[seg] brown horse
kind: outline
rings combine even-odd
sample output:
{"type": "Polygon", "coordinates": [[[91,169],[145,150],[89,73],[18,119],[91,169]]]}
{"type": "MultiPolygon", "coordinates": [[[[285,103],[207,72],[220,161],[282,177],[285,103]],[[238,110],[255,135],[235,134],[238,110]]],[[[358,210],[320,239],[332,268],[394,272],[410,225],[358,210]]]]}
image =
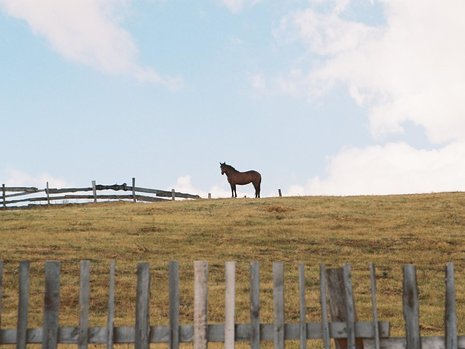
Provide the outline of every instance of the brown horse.
{"type": "Polygon", "coordinates": [[[221,173],[222,175],[226,174],[229,183],[230,183],[232,194],[232,198],[237,197],[236,185],[244,185],[252,183],[255,189],[255,197],[260,199],[260,192],[261,176],[259,172],[252,170],[245,172],[239,172],[233,167],[224,163],[220,163],[221,173]]]}

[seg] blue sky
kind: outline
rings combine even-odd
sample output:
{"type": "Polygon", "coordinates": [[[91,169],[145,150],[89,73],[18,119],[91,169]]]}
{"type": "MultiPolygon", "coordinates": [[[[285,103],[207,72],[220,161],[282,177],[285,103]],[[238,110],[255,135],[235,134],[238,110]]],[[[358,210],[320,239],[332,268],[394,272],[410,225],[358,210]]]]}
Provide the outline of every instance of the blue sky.
{"type": "MultiPolygon", "coordinates": [[[[409,193],[464,190],[465,184],[465,111],[463,93],[465,89],[465,45],[463,41],[465,26],[459,15],[465,8],[463,1],[443,1],[439,7],[435,1],[319,0],[206,0],[200,1],[136,0],[0,0],[0,118],[2,133],[0,181],[9,185],[60,186],[87,186],[92,179],[104,184],[129,182],[134,176],[140,186],[184,191],[217,197],[229,197],[229,186],[219,170],[219,162],[228,162],[240,170],[254,169],[262,172],[262,196],[275,196],[280,188],[285,195],[335,195],[409,193]]],[[[253,187],[239,187],[239,195],[252,196],[253,187]]]]}

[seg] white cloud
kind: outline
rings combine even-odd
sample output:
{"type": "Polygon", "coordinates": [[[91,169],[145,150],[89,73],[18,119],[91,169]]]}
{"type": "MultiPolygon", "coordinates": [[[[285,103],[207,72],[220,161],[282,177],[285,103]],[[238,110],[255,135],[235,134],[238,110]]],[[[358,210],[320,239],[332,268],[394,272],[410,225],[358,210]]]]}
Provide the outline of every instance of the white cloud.
{"type": "Polygon", "coordinates": [[[291,73],[285,74],[287,86],[292,86],[294,91],[301,91],[312,98],[328,92],[335,86],[345,86],[356,103],[367,110],[372,135],[379,140],[392,133],[402,133],[404,124],[412,123],[422,128],[430,142],[437,145],[437,150],[416,149],[405,143],[388,144],[363,148],[345,148],[330,159],[326,176],[313,178],[304,186],[292,186],[287,190],[293,194],[377,194],[464,190],[465,166],[461,164],[465,154],[465,104],[462,99],[465,88],[465,42],[463,38],[465,23],[459,15],[465,12],[465,2],[458,0],[449,0],[439,4],[432,0],[404,0],[373,1],[373,5],[381,5],[385,16],[385,21],[375,26],[367,25],[361,21],[349,20],[344,15],[354,1],[339,0],[330,2],[333,8],[322,7],[319,1],[312,1],[307,9],[289,14],[283,18],[275,35],[277,39],[301,43],[306,50],[306,57],[313,57],[297,67],[302,74],[292,74],[296,67],[290,68],[291,73]]]}
{"type": "Polygon", "coordinates": [[[254,6],[262,0],[220,0],[223,5],[230,11],[234,13],[238,13],[242,11],[245,7],[250,7],[254,6]]]}
{"type": "Polygon", "coordinates": [[[6,186],[23,187],[36,187],[42,189],[46,187],[46,183],[49,182],[49,188],[57,188],[70,187],[70,184],[64,179],[53,176],[47,173],[33,174],[14,168],[7,168],[3,170],[2,181],[6,186]]]}
{"type": "Polygon", "coordinates": [[[128,10],[129,0],[43,0],[39,1],[31,0],[0,0],[0,9],[4,10],[8,15],[26,21],[34,33],[47,39],[53,49],[70,61],[86,65],[108,74],[121,74],[130,76],[142,82],[159,83],[171,89],[178,89],[182,84],[181,79],[160,76],[154,69],[140,65],[137,61],[138,57],[138,50],[130,33],[121,27],[119,22],[128,10]]]}
{"type": "Polygon", "coordinates": [[[418,0],[406,1],[382,1],[386,20],[383,26],[373,27],[360,23],[343,19],[342,13],[347,4],[328,13],[322,13],[312,7],[286,16],[281,23],[280,35],[297,38],[312,52],[323,57],[323,62],[318,68],[309,70],[305,83],[311,87],[312,94],[317,94],[341,82],[346,86],[357,103],[368,109],[372,133],[376,136],[402,131],[402,123],[408,120],[423,126],[430,140],[439,143],[465,139],[465,106],[462,93],[465,89],[465,42],[463,38],[465,23],[459,14],[465,12],[465,2],[458,0],[443,1],[440,6],[433,0],[418,0]]]}
{"type": "Polygon", "coordinates": [[[372,146],[364,148],[357,148],[351,147],[343,149],[335,156],[329,160],[327,171],[324,178],[314,177],[305,186],[292,186],[286,191],[286,195],[354,195],[423,193],[449,191],[465,191],[465,165],[458,163],[458,159],[465,159],[465,142],[456,142],[440,149],[430,150],[418,150],[404,143],[399,143],[391,143],[381,146],[372,146]]]}

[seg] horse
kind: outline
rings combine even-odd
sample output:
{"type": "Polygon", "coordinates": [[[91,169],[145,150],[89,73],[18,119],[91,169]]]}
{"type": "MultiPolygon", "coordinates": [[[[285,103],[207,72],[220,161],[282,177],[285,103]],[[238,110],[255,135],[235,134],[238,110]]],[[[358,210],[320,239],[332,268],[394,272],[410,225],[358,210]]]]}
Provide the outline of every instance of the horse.
{"type": "Polygon", "coordinates": [[[233,198],[237,197],[236,185],[244,185],[252,183],[255,189],[255,198],[260,198],[261,175],[259,172],[252,170],[244,172],[240,172],[230,165],[220,162],[221,173],[222,175],[226,174],[228,181],[230,184],[233,198]]]}

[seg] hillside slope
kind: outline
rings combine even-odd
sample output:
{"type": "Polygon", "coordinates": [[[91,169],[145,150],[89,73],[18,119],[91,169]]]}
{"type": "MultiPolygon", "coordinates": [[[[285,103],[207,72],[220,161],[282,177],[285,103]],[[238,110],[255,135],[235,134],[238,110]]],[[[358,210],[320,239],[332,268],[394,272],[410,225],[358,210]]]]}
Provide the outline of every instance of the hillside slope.
{"type": "MultiPolygon", "coordinates": [[[[122,324],[132,320],[135,282],[134,270],[138,261],[150,261],[156,283],[161,291],[166,290],[167,261],[174,260],[180,261],[183,301],[191,303],[192,261],[202,259],[210,262],[211,297],[221,305],[223,294],[223,265],[226,260],[238,261],[238,317],[243,323],[248,321],[248,262],[256,260],[261,263],[263,288],[271,287],[271,262],[286,261],[288,319],[298,319],[298,309],[295,305],[297,263],[304,262],[307,266],[310,318],[315,319],[319,316],[317,287],[319,263],[338,267],[345,263],[352,263],[359,317],[369,319],[369,298],[368,261],[377,265],[378,277],[380,318],[392,321],[394,334],[403,331],[401,304],[402,264],[412,263],[417,266],[422,304],[421,313],[426,322],[424,333],[441,333],[443,318],[443,268],[448,261],[454,261],[458,281],[465,266],[465,193],[443,193],[443,194],[355,197],[306,197],[259,199],[228,199],[168,202],[149,204],[109,203],[0,211],[0,257],[5,263],[5,296],[16,299],[14,272],[20,260],[31,260],[33,298],[42,298],[43,260],[52,259],[62,260],[63,307],[72,309],[76,307],[79,260],[90,259],[93,263],[94,321],[104,321],[108,261],[115,258],[118,266],[118,292],[121,314],[117,314],[122,324]]],[[[14,301],[5,307],[4,322],[15,324],[14,301]]],[[[166,309],[167,295],[162,295],[153,300],[155,308],[166,309]]],[[[458,305],[465,302],[464,284],[457,282],[458,305]]],[[[211,321],[222,321],[220,308],[212,307],[211,321]]],[[[272,313],[270,308],[262,313],[264,320],[272,321],[272,313]]],[[[185,321],[191,317],[191,309],[185,307],[182,316],[185,321]]],[[[167,313],[164,309],[153,321],[163,322],[167,313]]],[[[77,314],[64,315],[64,321],[72,321],[77,314]]],[[[270,294],[263,290],[265,305],[270,294]]],[[[464,309],[460,309],[459,322],[464,318],[464,309]]],[[[30,321],[41,321],[39,315],[30,321]]]]}

